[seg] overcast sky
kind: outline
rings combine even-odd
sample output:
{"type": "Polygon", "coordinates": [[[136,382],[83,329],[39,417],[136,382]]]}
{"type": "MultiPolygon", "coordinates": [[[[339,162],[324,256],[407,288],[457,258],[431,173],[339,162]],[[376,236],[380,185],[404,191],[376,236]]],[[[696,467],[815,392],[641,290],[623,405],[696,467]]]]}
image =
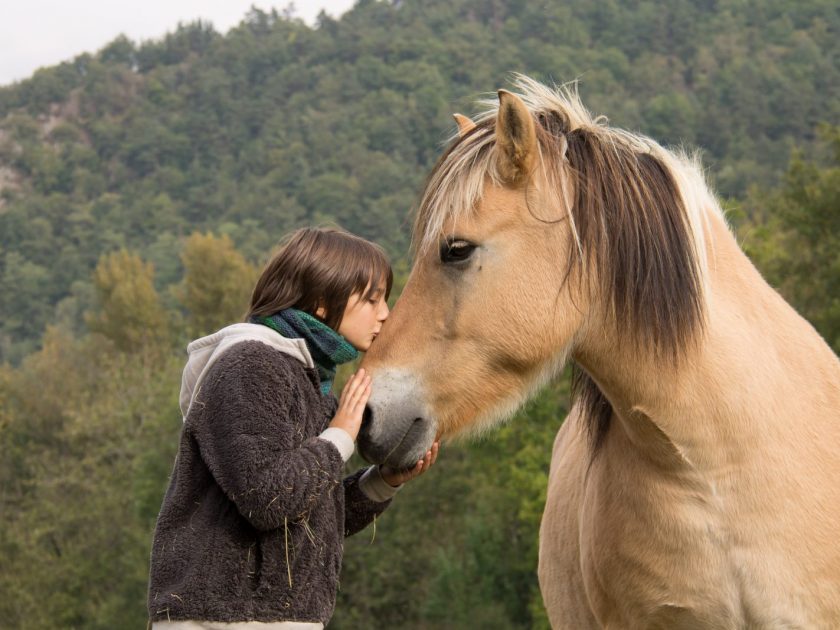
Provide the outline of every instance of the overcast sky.
{"type": "MultiPolygon", "coordinates": [[[[0,5],[0,86],[29,77],[38,67],[55,65],[84,52],[95,52],[122,33],[136,42],[161,36],[175,29],[179,21],[186,22],[200,18],[211,21],[217,31],[224,33],[239,22],[253,5],[268,12],[274,6],[280,11],[289,4],[288,0],[276,2],[259,0],[84,0],[1,0],[0,5]]],[[[297,0],[294,4],[297,15],[311,25],[322,8],[335,18],[354,5],[354,0],[297,0]]]]}

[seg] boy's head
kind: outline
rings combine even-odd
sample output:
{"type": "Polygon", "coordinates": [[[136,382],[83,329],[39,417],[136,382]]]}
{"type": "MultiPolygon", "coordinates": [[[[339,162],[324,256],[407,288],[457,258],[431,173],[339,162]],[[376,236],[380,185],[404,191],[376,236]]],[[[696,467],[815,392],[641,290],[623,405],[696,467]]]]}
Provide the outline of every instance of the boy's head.
{"type": "Polygon", "coordinates": [[[279,249],[266,266],[257,282],[252,295],[248,318],[270,316],[286,308],[295,308],[316,316],[333,329],[338,331],[351,297],[365,301],[388,297],[393,284],[393,275],[387,256],[380,246],[338,228],[322,227],[299,229],[287,236],[279,249]]]}

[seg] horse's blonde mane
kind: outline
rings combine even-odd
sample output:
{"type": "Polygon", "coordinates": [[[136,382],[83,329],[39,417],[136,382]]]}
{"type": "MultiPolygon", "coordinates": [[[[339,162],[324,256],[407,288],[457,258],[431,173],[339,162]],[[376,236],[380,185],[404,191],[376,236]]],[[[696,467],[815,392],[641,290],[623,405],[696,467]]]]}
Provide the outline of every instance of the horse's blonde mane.
{"type": "MultiPolygon", "coordinates": [[[[577,269],[579,278],[592,267],[613,317],[640,344],[677,359],[702,330],[707,292],[706,222],[710,213],[722,213],[705,181],[697,155],[668,150],[646,136],[609,126],[605,117],[592,115],[581,103],[575,84],[551,88],[522,75],[515,75],[516,93],[534,118],[539,150],[538,172],[529,185],[556,192],[576,245],[569,252],[567,279],[577,269]],[[571,205],[565,201],[567,180],[576,188],[571,205]]],[[[429,177],[415,221],[413,248],[422,255],[440,239],[445,226],[457,231],[457,222],[476,209],[488,181],[503,185],[496,167],[495,128],[499,105],[497,98],[478,101],[483,110],[475,117],[475,127],[461,136],[455,135],[429,177]]],[[[581,393],[593,416],[596,408],[609,413],[594,384],[585,379],[581,393]]]]}

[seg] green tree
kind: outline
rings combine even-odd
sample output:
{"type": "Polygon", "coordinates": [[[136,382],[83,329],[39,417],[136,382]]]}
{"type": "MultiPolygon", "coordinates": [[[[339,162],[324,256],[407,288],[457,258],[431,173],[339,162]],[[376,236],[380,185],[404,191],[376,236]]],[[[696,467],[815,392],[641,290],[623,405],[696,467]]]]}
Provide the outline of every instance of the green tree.
{"type": "MultiPolygon", "coordinates": [[[[85,54],[0,91],[0,364],[0,417],[0,620],[12,627],[141,627],[150,534],[180,429],[176,398],[183,353],[168,344],[183,309],[191,336],[240,319],[256,273],[245,261],[262,258],[282,234],[297,226],[330,220],[380,242],[392,253],[404,280],[412,207],[446,137],[454,131],[450,111],[473,112],[475,96],[505,85],[512,70],[549,82],[579,78],[584,103],[620,127],[640,130],[664,142],[696,142],[718,190],[745,208],[742,241],[765,274],[838,350],[838,269],[837,130],[813,137],[817,121],[840,121],[840,15],[833,0],[768,0],[761,2],[663,0],[531,3],[520,0],[405,0],[360,2],[340,20],[323,15],[314,29],[288,15],[254,10],[225,36],[202,23],[181,26],[164,39],[137,44],[120,37],[95,55],[85,54]],[[84,311],[97,334],[86,334],[84,311]]],[[[552,440],[569,395],[561,383],[549,388],[507,425],[479,444],[447,445],[434,472],[405,488],[375,527],[348,541],[335,627],[405,626],[411,628],[546,627],[535,578],[537,531],[552,440]]]]}
{"type": "Polygon", "coordinates": [[[164,348],[170,336],[168,319],[154,286],[154,273],[152,265],[144,262],[137,256],[124,250],[102,256],[93,276],[93,280],[97,295],[98,309],[87,315],[86,320],[91,331],[99,333],[112,341],[118,349],[127,352],[134,352],[144,349],[152,350],[164,348]]]}
{"type": "Polygon", "coordinates": [[[745,205],[751,219],[741,226],[745,249],[768,279],[815,327],[836,352],[840,354],[840,127],[826,125],[821,128],[821,136],[828,153],[826,162],[806,158],[802,151],[797,151],[792,158],[783,186],[769,193],[753,190],[745,205]]]}
{"type": "Polygon", "coordinates": [[[50,273],[47,268],[25,259],[21,254],[11,251],[2,256],[2,269],[0,273],[0,305],[5,315],[0,326],[0,359],[16,361],[26,354],[34,350],[34,328],[46,318],[49,307],[44,298],[48,292],[50,273]]]}
{"type": "Polygon", "coordinates": [[[104,629],[145,626],[145,603],[150,537],[177,445],[177,436],[181,426],[176,386],[180,361],[119,352],[96,335],[77,340],[52,327],[46,334],[42,350],[30,356],[18,370],[0,369],[0,399],[3,403],[1,442],[4,454],[0,468],[0,511],[3,515],[0,542],[4,560],[0,572],[0,610],[5,626],[24,630],[51,627],[104,629]]]}
{"type": "Polygon", "coordinates": [[[205,335],[225,325],[241,320],[247,309],[252,289],[256,281],[257,271],[236,249],[228,236],[217,237],[210,233],[206,234],[195,233],[188,238],[184,246],[181,257],[184,268],[184,278],[178,290],[179,300],[186,310],[188,333],[193,337],[205,335]]]}

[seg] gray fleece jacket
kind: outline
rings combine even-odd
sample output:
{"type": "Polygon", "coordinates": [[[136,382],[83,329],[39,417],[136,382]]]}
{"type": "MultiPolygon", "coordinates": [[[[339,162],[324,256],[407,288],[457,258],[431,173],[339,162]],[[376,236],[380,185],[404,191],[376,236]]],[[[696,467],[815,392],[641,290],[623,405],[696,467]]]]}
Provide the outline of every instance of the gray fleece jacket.
{"type": "Polygon", "coordinates": [[[303,340],[288,340],[264,326],[239,323],[189,345],[190,359],[184,371],[181,400],[184,423],[178,454],[157,523],[152,548],[148,606],[151,621],[279,622],[284,621],[327,623],[334,609],[344,538],[362,529],[386,508],[394,492],[373,467],[342,479],[345,462],[353,452],[352,438],[342,430],[327,427],[337,408],[336,398],[321,396],[317,373],[303,340]]]}

